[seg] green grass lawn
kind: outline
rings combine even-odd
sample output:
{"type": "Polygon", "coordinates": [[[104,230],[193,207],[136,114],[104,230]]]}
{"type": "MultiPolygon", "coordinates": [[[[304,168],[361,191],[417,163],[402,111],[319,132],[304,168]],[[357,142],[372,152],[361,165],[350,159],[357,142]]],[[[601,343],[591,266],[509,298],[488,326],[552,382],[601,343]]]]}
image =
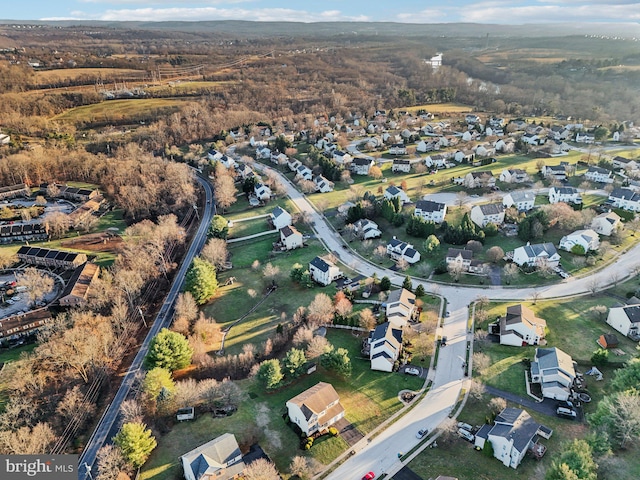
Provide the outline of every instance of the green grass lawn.
{"type": "MultiPolygon", "coordinates": [[[[234,222],[232,227],[229,230],[229,237],[230,239],[243,237],[274,229],[268,224],[267,217],[260,218],[237,222],[239,221],[234,222]]],[[[272,242],[279,240],[280,236],[275,234],[271,237],[272,242]]]]}
{"type": "Polygon", "coordinates": [[[91,233],[93,233],[107,230],[109,228],[117,228],[120,233],[124,232],[128,224],[124,221],[123,214],[123,209],[115,209],[108,212],[100,218],[98,223],[91,233]]]}
{"type": "Polygon", "coordinates": [[[131,99],[111,100],[102,102],[95,104],[82,106],[70,109],[61,114],[53,118],[56,120],[77,123],[100,123],[112,121],[134,120],[138,118],[148,118],[153,115],[153,112],[167,114],[178,110],[179,106],[184,104],[185,100],[177,99],[158,99],[131,99]]]}

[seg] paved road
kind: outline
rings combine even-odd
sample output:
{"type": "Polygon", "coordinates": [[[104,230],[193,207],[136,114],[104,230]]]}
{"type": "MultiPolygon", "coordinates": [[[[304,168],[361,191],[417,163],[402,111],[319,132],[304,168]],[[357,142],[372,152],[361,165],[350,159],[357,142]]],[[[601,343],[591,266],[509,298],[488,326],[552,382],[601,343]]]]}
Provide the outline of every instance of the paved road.
{"type": "Polygon", "coordinates": [[[173,306],[177,296],[181,289],[185,275],[194,257],[200,252],[206,241],[208,228],[214,215],[213,196],[213,188],[207,180],[197,175],[198,181],[204,189],[206,198],[206,207],[201,214],[202,218],[200,224],[175,278],[168,295],[157,316],[148,334],[129,368],[126,373],[115,397],[98,425],[80,457],[78,474],[79,480],[85,480],[91,476],[87,474],[86,464],[96,473],[95,463],[98,450],[111,440],[121,404],[127,397],[137,374],[147,353],[148,347],[151,340],[162,328],[169,326],[173,315],[173,306]]]}

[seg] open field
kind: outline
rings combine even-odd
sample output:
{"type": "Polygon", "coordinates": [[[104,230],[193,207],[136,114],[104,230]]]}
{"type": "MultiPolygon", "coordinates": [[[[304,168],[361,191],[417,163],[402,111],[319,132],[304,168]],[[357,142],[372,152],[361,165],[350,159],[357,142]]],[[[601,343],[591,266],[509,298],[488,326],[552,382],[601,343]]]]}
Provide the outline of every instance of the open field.
{"type": "Polygon", "coordinates": [[[179,105],[183,104],[185,100],[177,99],[122,99],[118,100],[111,100],[91,105],[87,105],[74,108],[54,117],[55,120],[75,123],[79,124],[88,123],[96,123],[132,121],[166,115],[177,111],[179,105]]]}
{"type": "Polygon", "coordinates": [[[414,106],[406,107],[398,109],[399,110],[407,111],[412,113],[417,111],[422,110],[426,111],[430,113],[436,113],[440,114],[447,113],[459,113],[472,112],[474,107],[467,105],[459,103],[442,103],[440,104],[429,104],[414,106]]]}
{"type": "Polygon", "coordinates": [[[132,78],[141,79],[147,76],[148,72],[144,70],[113,68],[72,68],[68,69],[63,69],[43,70],[34,72],[36,83],[41,84],[62,82],[66,80],[74,81],[80,78],[88,78],[108,80],[113,79],[125,79],[132,78]]]}
{"type": "Polygon", "coordinates": [[[173,92],[177,95],[182,95],[201,92],[209,90],[213,90],[230,85],[234,84],[234,82],[228,81],[181,81],[176,82],[172,82],[162,85],[156,85],[145,88],[144,90],[151,93],[166,92],[173,92]]]}

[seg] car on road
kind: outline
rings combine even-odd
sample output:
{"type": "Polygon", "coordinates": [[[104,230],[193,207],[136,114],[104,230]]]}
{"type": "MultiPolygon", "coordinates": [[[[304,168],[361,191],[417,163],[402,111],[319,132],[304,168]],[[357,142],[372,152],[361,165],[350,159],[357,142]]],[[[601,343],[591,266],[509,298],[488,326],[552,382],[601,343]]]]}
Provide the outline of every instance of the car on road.
{"type": "Polygon", "coordinates": [[[421,439],[425,437],[429,432],[428,429],[424,428],[426,429],[422,429],[417,432],[416,437],[417,439],[421,439]]]}
{"type": "Polygon", "coordinates": [[[472,426],[466,423],[462,422],[458,422],[457,425],[457,427],[468,431],[470,432],[473,430],[472,426]]]}
{"type": "Polygon", "coordinates": [[[446,312],[445,316],[448,317],[450,317],[451,313],[450,311],[446,311],[446,312]]]}
{"type": "Polygon", "coordinates": [[[472,433],[467,430],[460,428],[459,428],[457,432],[459,436],[470,442],[474,442],[475,437],[472,433]]]}
{"type": "Polygon", "coordinates": [[[362,477],[362,480],[373,480],[375,478],[375,474],[371,471],[362,477]]]}
{"type": "Polygon", "coordinates": [[[414,367],[407,367],[406,369],[405,367],[404,373],[409,375],[418,376],[420,375],[420,372],[418,368],[414,367]]]}
{"type": "Polygon", "coordinates": [[[445,347],[447,344],[447,338],[448,337],[444,336],[441,338],[440,345],[441,347],[445,347]]]}

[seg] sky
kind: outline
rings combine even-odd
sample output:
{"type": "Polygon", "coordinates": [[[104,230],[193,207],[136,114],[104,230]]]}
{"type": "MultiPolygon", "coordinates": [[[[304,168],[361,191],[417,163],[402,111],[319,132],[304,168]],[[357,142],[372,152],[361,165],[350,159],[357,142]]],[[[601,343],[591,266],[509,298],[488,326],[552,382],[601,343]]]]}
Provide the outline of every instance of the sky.
{"type": "Polygon", "coordinates": [[[358,21],[371,22],[388,21],[406,23],[445,23],[458,22],[516,24],[560,22],[640,22],[640,0],[441,0],[437,2],[429,0],[326,0],[305,2],[289,0],[15,0],[4,1],[0,17],[15,20],[51,20],[168,21],[230,20],[317,22],[332,21],[358,21]]]}

